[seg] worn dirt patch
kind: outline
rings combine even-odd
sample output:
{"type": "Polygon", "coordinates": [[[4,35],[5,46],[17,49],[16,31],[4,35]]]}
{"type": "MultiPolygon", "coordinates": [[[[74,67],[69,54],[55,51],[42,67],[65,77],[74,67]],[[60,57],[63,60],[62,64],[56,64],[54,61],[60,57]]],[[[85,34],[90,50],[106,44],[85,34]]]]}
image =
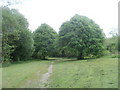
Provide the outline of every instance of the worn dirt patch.
{"type": "Polygon", "coordinates": [[[52,61],[48,68],[48,72],[44,74],[43,75],[41,79],[40,80],[40,84],[41,88],[48,87],[48,80],[51,74],[52,74],[53,68],[53,63],[52,61]]]}

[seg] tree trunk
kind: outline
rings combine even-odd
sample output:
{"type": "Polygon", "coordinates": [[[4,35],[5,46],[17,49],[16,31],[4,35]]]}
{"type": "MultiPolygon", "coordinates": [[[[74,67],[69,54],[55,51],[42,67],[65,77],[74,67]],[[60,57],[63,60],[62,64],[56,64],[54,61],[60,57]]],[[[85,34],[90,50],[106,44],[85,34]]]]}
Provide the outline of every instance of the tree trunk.
{"type": "Polygon", "coordinates": [[[82,52],[78,55],[77,60],[81,60],[84,59],[83,53],[82,52]]]}

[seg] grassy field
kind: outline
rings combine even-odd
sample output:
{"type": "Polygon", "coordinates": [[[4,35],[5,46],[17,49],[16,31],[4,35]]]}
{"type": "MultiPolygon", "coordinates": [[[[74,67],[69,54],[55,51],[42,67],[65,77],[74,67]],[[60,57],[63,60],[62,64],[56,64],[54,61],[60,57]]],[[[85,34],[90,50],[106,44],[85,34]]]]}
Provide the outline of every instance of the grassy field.
{"type": "Polygon", "coordinates": [[[2,68],[0,66],[0,90],[2,87],[2,68]]]}
{"type": "Polygon", "coordinates": [[[30,88],[39,88],[41,87],[40,82],[41,76],[45,73],[47,72],[48,67],[52,61],[53,63],[53,71],[48,81],[49,83],[49,87],[52,88],[117,88],[118,86],[118,59],[116,58],[109,58],[105,57],[107,58],[92,59],[86,60],[76,60],[59,58],[55,58],[48,61],[32,61],[25,63],[19,64],[15,64],[8,67],[4,67],[3,70],[3,88],[11,88],[9,87],[15,88],[19,88],[23,87],[30,88]]]}
{"type": "Polygon", "coordinates": [[[19,64],[15,64],[8,67],[3,68],[3,73],[2,71],[3,75],[3,78],[2,76],[3,84],[2,82],[3,88],[12,88],[10,87],[15,88],[22,88],[27,87],[25,88],[29,87],[28,88],[40,87],[39,83],[39,79],[40,80],[43,73],[47,72],[47,70],[49,63],[48,61],[32,61],[28,62],[19,64]]]}
{"type": "Polygon", "coordinates": [[[55,62],[53,68],[54,66],[54,72],[51,77],[50,79],[51,83],[50,82],[50,87],[61,88],[117,88],[118,86],[118,59],[116,58],[99,58],[101,59],[97,59],[74,61],[65,61],[67,60],[60,62],[55,62]]]}

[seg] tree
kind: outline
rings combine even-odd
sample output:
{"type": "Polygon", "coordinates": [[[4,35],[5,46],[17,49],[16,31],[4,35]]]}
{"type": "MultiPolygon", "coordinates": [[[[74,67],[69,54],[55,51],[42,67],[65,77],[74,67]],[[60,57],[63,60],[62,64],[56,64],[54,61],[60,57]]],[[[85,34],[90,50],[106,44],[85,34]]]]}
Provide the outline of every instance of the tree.
{"type": "Polygon", "coordinates": [[[118,36],[118,50],[120,53],[120,36],[118,36]]]}
{"type": "Polygon", "coordinates": [[[116,53],[114,52],[118,51],[118,36],[114,36],[112,37],[106,38],[104,45],[105,45],[106,49],[107,50],[112,53],[116,53]]]}
{"type": "Polygon", "coordinates": [[[34,43],[35,49],[35,51],[33,56],[36,58],[45,59],[47,59],[44,57],[48,56],[52,56],[53,54],[54,52],[55,54],[55,46],[54,45],[58,36],[57,34],[53,29],[53,28],[46,24],[40,24],[42,25],[38,27],[34,33],[34,39],[35,45],[34,43]]]}
{"type": "Polygon", "coordinates": [[[15,5],[20,4],[24,1],[18,0],[1,0],[1,4],[2,2],[3,6],[8,6],[6,7],[10,6],[9,7],[12,5],[15,5]]]}
{"type": "Polygon", "coordinates": [[[34,43],[33,39],[32,34],[29,30],[25,29],[20,31],[20,36],[18,41],[17,42],[16,46],[17,46],[13,53],[10,55],[14,58],[11,59],[18,61],[21,60],[25,60],[30,58],[32,56],[34,49],[34,43]]]}
{"type": "Polygon", "coordinates": [[[4,61],[10,61],[10,60],[14,61],[23,60],[29,58],[32,54],[33,50],[33,46],[34,42],[33,41],[32,34],[28,29],[28,24],[27,19],[25,19],[23,15],[16,10],[14,9],[9,9],[9,8],[5,6],[6,7],[1,7],[2,9],[2,25],[3,39],[2,41],[3,45],[2,43],[3,55],[4,61]]]}
{"type": "Polygon", "coordinates": [[[112,37],[106,38],[105,42],[105,46],[108,51],[112,53],[118,52],[119,50],[119,37],[118,33],[117,28],[111,28],[113,29],[109,32],[112,37]]]}
{"type": "Polygon", "coordinates": [[[18,31],[15,30],[16,22],[15,24],[16,21],[12,14],[11,10],[7,7],[1,7],[2,11],[2,50],[3,50],[2,54],[4,61],[9,61],[10,59],[10,55],[14,50],[15,49],[15,45],[11,43],[14,43],[12,42],[19,39],[18,36],[19,38],[18,31]],[[12,36],[11,38],[9,37],[12,36]]]}
{"type": "Polygon", "coordinates": [[[94,56],[98,57],[102,55],[103,47],[104,35],[102,31],[102,29],[100,29],[99,25],[98,25],[92,20],[84,16],[81,16],[76,14],[75,16],[70,19],[70,21],[67,21],[62,24],[60,28],[59,35],[59,44],[61,48],[61,52],[65,54],[70,54],[78,57],[76,58],[78,59],[82,59],[86,56],[90,55],[94,55],[94,56]]]}

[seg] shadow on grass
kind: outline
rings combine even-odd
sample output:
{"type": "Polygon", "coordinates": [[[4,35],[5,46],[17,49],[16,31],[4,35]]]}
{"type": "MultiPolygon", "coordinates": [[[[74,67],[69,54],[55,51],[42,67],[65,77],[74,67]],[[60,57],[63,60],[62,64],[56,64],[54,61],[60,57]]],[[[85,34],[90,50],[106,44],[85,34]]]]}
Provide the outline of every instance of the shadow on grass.
{"type": "Polygon", "coordinates": [[[83,60],[87,61],[85,60],[89,61],[87,60],[92,60],[96,58],[85,58],[83,59],[78,59],[80,60],[76,59],[64,59],[63,62],[72,61],[85,61],[83,60]]]}
{"type": "Polygon", "coordinates": [[[38,59],[34,59],[34,58],[27,60],[18,61],[12,62],[2,63],[2,67],[7,67],[12,65],[19,64],[28,63],[34,61],[53,61],[58,63],[61,62],[66,62],[79,61],[85,61],[83,60],[89,61],[94,59],[96,58],[86,58],[79,60],[75,59],[77,58],[73,58],[63,57],[64,58],[60,57],[50,57],[52,58],[43,59],[45,60],[38,59]]]}
{"type": "Polygon", "coordinates": [[[96,58],[86,58],[79,60],[75,58],[54,58],[52,59],[53,58],[46,60],[49,61],[62,62],[66,62],[79,61],[85,61],[83,60],[88,61],[95,59],[96,58]]]}
{"type": "Polygon", "coordinates": [[[50,57],[52,58],[48,58],[44,60],[39,60],[42,61],[49,61],[62,62],[67,62],[71,61],[69,62],[74,61],[81,61],[88,60],[86,61],[92,60],[97,58],[86,57],[83,59],[78,60],[78,59],[74,57],[75,58],[71,57],[73,58],[65,57],[52,57],[54,58],[50,57]]]}
{"type": "Polygon", "coordinates": [[[37,61],[40,61],[37,59],[28,59],[28,60],[16,61],[11,61],[10,63],[10,61],[2,63],[2,67],[7,67],[13,65],[26,63],[37,61]]]}
{"type": "Polygon", "coordinates": [[[58,59],[56,59],[40,59],[40,61],[54,61],[58,59]]]}

